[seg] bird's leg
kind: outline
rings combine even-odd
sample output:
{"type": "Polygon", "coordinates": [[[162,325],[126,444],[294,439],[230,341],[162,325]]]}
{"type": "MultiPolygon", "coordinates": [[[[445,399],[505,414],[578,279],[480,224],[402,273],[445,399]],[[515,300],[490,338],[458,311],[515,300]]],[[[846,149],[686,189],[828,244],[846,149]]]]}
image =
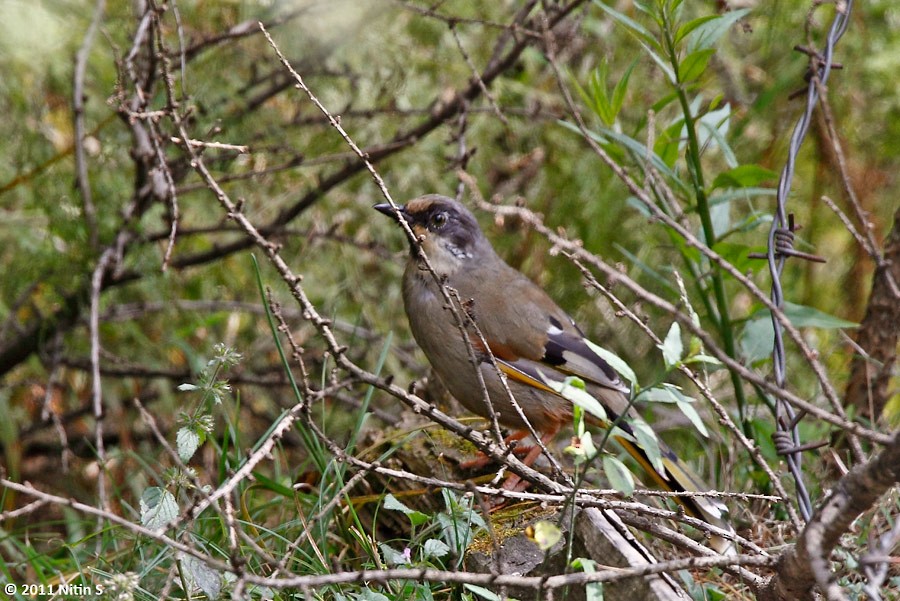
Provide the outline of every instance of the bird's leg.
{"type": "MultiPolygon", "coordinates": [[[[506,490],[517,492],[522,492],[528,488],[531,483],[525,480],[516,474],[510,474],[501,487],[506,490]]],[[[544,447],[548,447],[552,442],[561,427],[559,421],[549,421],[549,428],[544,431],[540,439],[544,447]]],[[[532,445],[528,453],[522,461],[523,464],[530,467],[543,451],[541,445],[532,445]]]]}
{"type": "MultiPolygon", "coordinates": [[[[459,468],[466,470],[480,470],[490,464],[493,460],[480,451],[474,459],[460,463],[459,468]]],[[[529,435],[528,430],[518,430],[503,439],[506,445],[517,442],[529,435]]],[[[517,455],[524,455],[530,452],[533,446],[517,446],[512,449],[513,453],[517,455]]]]}

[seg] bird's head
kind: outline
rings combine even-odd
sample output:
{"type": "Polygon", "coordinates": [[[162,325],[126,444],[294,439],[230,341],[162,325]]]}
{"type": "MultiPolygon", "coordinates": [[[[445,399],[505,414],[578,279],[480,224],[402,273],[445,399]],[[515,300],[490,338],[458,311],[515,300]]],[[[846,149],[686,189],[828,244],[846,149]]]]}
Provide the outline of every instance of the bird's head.
{"type": "MultiPolygon", "coordinates": [[[[411,254],[416,259],[419,255],[419,247],[425,253],[438,275],[450,275],[473,261],[484,260],[483,253],[494,253],[471,212],[463,205],[451,198],[435,194],[430,194],[413,199],[405,205],[398,207],[399,213],[409,225],[418,240],[410,243],[411,254]]],[[[399,222],[400,217],[390,204],[382,203],[374,206],[375,209],[399,222]]]]}

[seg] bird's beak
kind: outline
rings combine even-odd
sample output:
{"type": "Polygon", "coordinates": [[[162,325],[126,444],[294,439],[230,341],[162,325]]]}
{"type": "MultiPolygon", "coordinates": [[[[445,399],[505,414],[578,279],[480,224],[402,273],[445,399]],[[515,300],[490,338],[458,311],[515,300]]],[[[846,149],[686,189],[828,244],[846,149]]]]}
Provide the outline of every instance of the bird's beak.
{"type": "MultiPolygon", "coordinates": [[[[399,219],[397,213],[393,207],[388,203],[380,203],[373,205],[373,208],[381,213],[394,220],[399,222],[399,219]]],[[[399,212],[405,216],[406,215],[405,206],[401,205],[398,205],[399,212]]]]}

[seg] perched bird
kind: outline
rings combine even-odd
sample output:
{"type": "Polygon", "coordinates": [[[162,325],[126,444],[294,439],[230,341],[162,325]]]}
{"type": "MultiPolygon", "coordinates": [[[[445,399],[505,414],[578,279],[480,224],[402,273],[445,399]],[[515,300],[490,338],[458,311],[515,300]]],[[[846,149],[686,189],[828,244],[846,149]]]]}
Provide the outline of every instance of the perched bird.
{"type": "MultiPolygon", "coordinates": [[[[538,286],[498,257],[471,212],[460,203],[442,195],[430,194],[413,199],[397,211],[388,204],[375,204],[374,209],[398,221],[403,218],[416,236],[403,277],[403,298],[412,333],[450,394],[473,413],[487,418],[491,412],[485,405],[484,390],[470,358],[469,343],[473,348],[490,402],[499,423],[519,431],[509,437],[517,440],[527,435],[527,427],[502,384],[497,367],[506,375],[509,389],[528,421],[547,445],[573,415],[572,403],[555,389],[571,375],[584,381],[587,391],[604,405],[608,420],[631,435],[627,420],[618,420],[619,416],[638,416],[629,402],[629,390],[609,364],[594,350],[574,321],[538,286]],[[420,248],[441,282],[459,294],[488,347],[473,332],[467,344],[449,310],[439,283],[423,264],[420,248]],[[497,365],[491,363],[488,349],[497,365]]],[[[613,436],[633,456],[660,486],[670,491],[703,491],[709,488],[661,441],[659,445],[664,470],[659,471],[635,439],[613,436]]],[[[708,497],[677,497],[688,514],[731,532],[725,505],[708,497]]],[[[528,465],[540,455],[541,448],[535,444],[523,461],[528,465]]],[[[718,540],[719,552],[725,552],[731,541],[718,540]]]]}

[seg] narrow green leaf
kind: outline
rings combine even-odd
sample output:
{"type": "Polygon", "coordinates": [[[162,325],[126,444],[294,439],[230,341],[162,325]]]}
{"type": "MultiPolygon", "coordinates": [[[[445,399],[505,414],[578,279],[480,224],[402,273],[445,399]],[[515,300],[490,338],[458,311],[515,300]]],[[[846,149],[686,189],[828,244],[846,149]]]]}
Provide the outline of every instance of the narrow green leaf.
{"type": "MultiPolygon", "coordinates": [[[[769,310],[761,310],[756,312],[746,324],[739,340],[739,344],[743,359],[751,364],[767,358],[771,355],[774,344],[774,331],[769,310]]],[[[858,327],[857,323],[841,319],[823,312],[812,307],[786,302],[783,307],[784,314],[792,324],[798,328],[811,327],[826,329],[841,329],[858,327]]]]}
{"type": "MultiPolygon", "coordinates": [[[[649,276],[659,284],[667,289],[674,290],[669,280],[637,256],[615,242],[613,246],[620,252],[630,261],[644,273],[649,276]]],[[[640,203],[640,207],[644,205],[636,200],[635,203],[640,203]]]]}
{"type": "Polygon", "coordinates": [[[629,80],[634,68],[637,63],[637,58],[630,65],[623,75],[616,84],[613,90],[611,103],[614,116],[617,116],[623,106],[629,80]]]}
{"type": "Polygon", "coordinates": [[[708,22],[719,18],[719,15],[707,15],[690,21],[680,26],[677,30],[674,38],[674,42],[676,45],[689,34],[700,26],[708,22]]]}
{"type": "Polygon", "coordinates": [[[629,17],[618,11],[597,0],[594,0],[594,4],[613,18],[639,39],[650,44],[656,44],[656,40],[650,32],[639,23],[629,17]]]}
{"type": "Polygon", "coordinates": [[[727,165],[735,168],[738,164],[736,157],[727,140],[727,135],[730,127],[731,109],[730,104],[724,104],[720,109],[708,111],[701,116],[697,122],[698,130],[698,140],[702,148],[709,144],[710,140],[714,140],[719,148],[727,165]]]}
{"type": "Polygon", "coordinates": [[[705,425],[692,403],[681,400],[679,400],[676,404],[682,412],[691,422],[694,426],[704,437],[709,438],[709,433],[705,425]]]}
{"type": "Polygon", "coordinates": [[[710,204],[716,204],[724,202],[730,202],[736,199],[747,200],[757,196],[769,197],[773,197],[777,195],[777,190],[772,188],[749,187],[742,189],[726,189],[716,194],[709,197],[710,204]]]}
{"type": "Polygon", "coordinates": [[[751,11],[748,9],[739,9],[728,12],[709,20],[694,27],[687,37],[687,50],[691,52],[712,47],[729,29],[729,28],[751,11]]]}
{"type": "Polygon", "coordinates": [[[605,125],[610,126],[614,123],[616,115],[607,92],[608,70],[608,63],[604,58],[598,68],[592,74],[590,80],[591,99],[596,113],[601,120],[605,125]]]}
{"type": "Polygon", "coordinates": [[[647,44],[641,42],[641,45],[650,57],[660,68],[673,86],[677,86],[678,82],[675,73],[670,64],[665,60],[647,44]]]}
{"type": "MultiPolygon", "coordinates": [[[[591,131],[587,133],[601,144],[606,144],[611,140],[625,147],[641,160],[646,159],[648,152],[645,144],[626,135],[608,128],[602,128],[599,133],[591,131]]],[[[683,178],[677,174],[654,153],[650,153],[650,159],[654,168],[670,182],[679,191],[686,193],[690,192],[683,178]]],[[[577,126],[562,121],[561,124],[579,134],[581,133],[577,126]]]]}
{"type": "MultiPolygon", "coordinates": [[[[603,601],[603,583],[597,582],[593,583],[588,583],[585,585],[586,601],[603,601]]],[[[580,569],[585,573],[596,573],[596,565],[594,561],[586,558],[575,558],[571,564],[574,569],[580,569]]]]}
{"type": "Polygon", "coordinates": [[[715,357],[700,353],[692,356],[687,360],[686,359],[685,363],[700,363],[717,366],[722,366],[723,364],[720,360],[715,357]]]}
{"type": "Polygon", "coordinates": [[[589,340],[585,340],[586,344],[597,354],[603,359],[621,376],[627,381],[633,385],[637,386],[637,378],[634,372],[626,362],[613,353],[597,345],[589,340]]]}
{"type": "Polygon", "coordinates": [[[658,114],[667,106],[678,99],[679,95],[678,90],[674,90],[655,102],[651,107],[654,112],[658,114]]]}

